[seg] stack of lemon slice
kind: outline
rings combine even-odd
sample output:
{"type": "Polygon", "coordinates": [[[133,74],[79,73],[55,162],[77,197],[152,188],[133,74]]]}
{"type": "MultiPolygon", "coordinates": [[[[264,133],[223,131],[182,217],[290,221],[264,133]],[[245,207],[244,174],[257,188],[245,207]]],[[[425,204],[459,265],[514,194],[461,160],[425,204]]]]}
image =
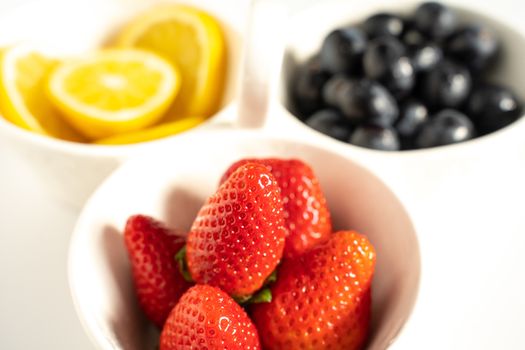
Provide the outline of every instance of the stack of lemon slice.
{"type": "Polygon", "coordinates": [[[126,26],[117,39],[116,44],[121,47],[136,47],[152,51],[159,54],[179,68],[184,83],[181,89],[180,93],[171,109],[168,119],[176,119],[181,116],[194,115],[211,115],[218,109],[225,78],[226,53],[225,44],[221,28],[215,19],[203,11],[184,5],[163,5],[144,13],[126,26]]]}
{"type": "Polygon", "coordinates": [[[205,12],[185,5],[163,5],[142,14],[124,27],[112,48],[102,50],[84,57],[59,61],[44,56],[34,49],[22,46],[5,49],[0,56],[0,109],[5,118],[22,128],[53,137],[71,141],[88,141],[104,144],[122,144],[146,141],[174,134],[196,126],[219,109],[225,77],[226,55],[225,41],[219,24],[205,12]]]}

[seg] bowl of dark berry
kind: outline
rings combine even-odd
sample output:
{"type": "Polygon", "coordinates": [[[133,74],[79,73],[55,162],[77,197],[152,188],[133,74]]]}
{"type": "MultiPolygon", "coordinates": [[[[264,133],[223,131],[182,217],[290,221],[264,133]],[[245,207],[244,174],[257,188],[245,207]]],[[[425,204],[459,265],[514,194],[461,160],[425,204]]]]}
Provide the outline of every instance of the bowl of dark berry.
{"type": "Polygon", "coordinates": [[[290,35],[283,67],[284,105],[293,116],[312,129],[342,142],[371,149],[390,151],[423,149],[460,143],[474,139],[481,140],[485,136],[521,123],[515,123],[522,116],[525,93],[525,72],[521,67],[525,38],[521,33],[473,8],[462,7],[434,2],[410,2],[389,7],[376,0],[362,4],[334,1],[311,8],[296,16],[290,26],[290,35]]]}

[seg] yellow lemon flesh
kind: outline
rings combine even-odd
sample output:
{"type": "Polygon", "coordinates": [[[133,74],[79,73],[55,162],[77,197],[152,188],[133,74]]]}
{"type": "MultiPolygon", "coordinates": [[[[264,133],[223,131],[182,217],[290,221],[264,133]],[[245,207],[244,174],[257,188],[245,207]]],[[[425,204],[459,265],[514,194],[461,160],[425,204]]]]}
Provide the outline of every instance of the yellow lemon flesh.
{"type": "Polygon", "coordinates": [[[0,111],[5,118],[12,123],[24,129],[48,136],[70,141],[80,142],[85,140],[82,136],[66,123],[60,114],[48,99],[45,93],[45,87],[49,74],[58,64],[57,60],[47,57],[30,46],[21,45],[3,49],[0,54],[0,111]]]}
{"type": "Polygon", "coordinates": [[[208,117],[216,112],[220,106],[224,88],[226,64],[226,46],[221,27],[215,19],[201,10],[185,5],[177,4],[173,5],[160,5],[144,13],[130,22],[122,31],[116,41],[117,46],[134,47],[150,50],[162,56],[179,68],[182,78],[182,85],[181,90],[167,114],[166,120],[174,120],[189,116],[201,116],[208,117]]]}
{"type": "Polygon", "coordinates": [[[156,123],[170,106],[180,87],[180,75],[174,66],[159,56],[147,51],[132,49],[115,49],[101,51],[85,57],[64,62],[58,66],[50,75],[47,87],[48,95],[67,121],[88,138],[92,140],[109,137],[118,134],[140,130],[156,123]]]}
{"type": "Polygon", "coordinates": [[[206,120],[204,117],[189,117],[174,121],[164,123],[142,130],[98,140],[94,143],[104,145],[120,145],[151,141],[183,132],[200,124],[206,120]]]}

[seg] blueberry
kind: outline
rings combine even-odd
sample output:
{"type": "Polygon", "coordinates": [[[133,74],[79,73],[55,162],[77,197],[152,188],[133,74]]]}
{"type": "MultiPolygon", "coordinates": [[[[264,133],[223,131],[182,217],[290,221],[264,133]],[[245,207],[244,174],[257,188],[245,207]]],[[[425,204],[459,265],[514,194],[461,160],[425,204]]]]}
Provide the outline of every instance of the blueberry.
{"type": "Polygon", "coordinates": [[[328,106],[337,107],[339,106],[339,101],[342,101],[345,97],[347,93],[346,91],[351,87],[353,80],[349,77],[343,74],[336,74],[329,79],[324,86],[322,93],[323,98],[325,102],[328,106]]]}
{"type": "Polygon", "coordinates": [[[389,127],[385,127],[371,124],[369,125],[364,125],[357,128],[351,135],[349,142],[354,145],[372,149],[388,151],[396,151],[400,149],[400,144],[399,139],[395,130],[389,127]]]}
{"type": "Polygon", "coordinates": [[[405,48],[399,40],[393,37],[382,37],[374,39],[370,42],[365,52],[363,59],[364,70],[367,77],[378,81],[382,84],[397,97],[401,97],[407,95],[413,87],[415,82],[415,75],[414,70],[409,58],[405,55],[405,48]]]}
{"type": "Polygon", "coordinates": [[[366,110],[361,105],[364,98],[359,95],[359,87],[360,81],[344,75],[339,74],[333,76],[326,84],[323,90],[323,96],[325,101],[328,106],[339,109],[351,124],[357,124],[363,121],[367,115],[366,114],[366,110]]]}
{"type": "Polygon", "coordinates": [[[320,53],[320,61],[323,68],[332,73],[341,73],[358,74],[361,70],[362,56],[367,45],[367,40],[365,35],[359,28],[349,27],[332,31],[323,41],[320,53]]]}
{"type": "Polygon", "coordinates": [[[471,70],[481,70],[486,68],[494,62],[500,48],[500,42],[495,32],[486,26],[478,25],[469,25],[456,32],[449,40],[447,44],[447,48],[448,52],[451,56],[467,65],[471,70]]]}
{"type": "Polygon", "coordinates": [[[462,142],[471,139],[475,136],[475,130],[473,124],[467,116],[457,110],[449,109],[445,109],[438,113],[428,122],[423,126],[416,138],[415,143],[416,147],[421,148],[426,148],[445,145],[462,142]]]}
{"type": "Polygon", "coordinates": [[[509,88],[493,84],[483,84],[475,88],[472,93],[467,104],[467,110],[470,116],[478,128],[482,133],[487,133],[495,131],[508,125],[515,121],[522,115],[523,109],[523,105],[514,92],[509,88]]]}
{"type": "Polygon", "coordinates": [[[331,137],[342,141],[346,141],[349,137],[351,132],[351,127],[344,116],[341,115],[341,113],[335,110],[328,109],[324,109],[317,112],[305,120],[306,125],[326,135],[331,137]]]}
{"type": "Polygon", "coordinates": [[[386,126],[392,125],[397,118],[399,113],[396,101],[386,88],[377,82],[366,79],[357,80],[348,78],[341,76],[334,76],[326,85],[323,94],[328,104],[339,109],[348,120],[356,124],[365,120],[386,126]]]}
{"type": "Polygon", "coordinates": [[[471,76],[468,70],[462,66],[448,60],[444,60],[433,69],[422,77],[421,92],[425,104],[432,109],[449,107],[453,108],[461,106],[469,94],[471,87],[471,76]]]}
{"type": "Polygon", "coordinates": [[[393,61],[406,54],[405,46],[396,38],[392,37],[380,37],[370,41],[365,51],[363,59],[365,62],[363,62],[365,70],[369,70],[371,72],[381,71],[385,69],[384,67],[374,67],[375,63],[389,62],[393,61]],[[367,58],[370,62],[366,62],[367,58]]]}
{"type": "Polygon", "coordinates": [[[403,20],[399,16],[388,13],[380,13],[374,15],[370,17],[364,22],[363,27],[365,32],[369,38],[373,38],[383,36],[393,36],[398,37],[403,33],[404,25],[403,20]]]}
{"type": "Polygon", "coordinates": [[[416,72],[426,72],[431,70],[438,65],[443,58],[443,51],[438,45],[430,43],[426,43],[421,45],[413,47],[409,49],[412,64],[416,72]]]}
{"type": "Polygon", "coordinates": [[[317,58],[313,58],[303,66],[299,68],[298,73],[292,88],[292,97],[295,109],[301,119],[310,115],[317,110],[323,107],[324,105],[322,97],[322,89],[327,80],[330,78],[330,74],[322,69],[317,58]]]}
{"type": "Polygon", "coordinates": [[[444,54],[441,46],[425,37],[421,32],[413,28],[414,24],[405,24],[409,27],[402,37],[402,42],[406,47],[412,62],[412,64],[416,73],[428,71],[434,68],[443,58],[444,54]]]}
{"type": "Polygon", "coordinates": [[[411,138],[417,134],[421,127],[423,125],[428,121],[429,117],[428,110],[424,104],[419,101],[414,99],[410,99],[402,104],[400,110],[400,116],[395,126],[398,133],[401,137],[407,138],[411,138]]]}
{"type": "Polygon", "coordinates": [[[428,37],[435,40],[440,40],[445,38],[454,32],[457,26],[457,17],[454,11],[445,5],[435,2],[427,2],[420,5],[416,10],[414,17],[414,24],[416,28],[428,37]]]}

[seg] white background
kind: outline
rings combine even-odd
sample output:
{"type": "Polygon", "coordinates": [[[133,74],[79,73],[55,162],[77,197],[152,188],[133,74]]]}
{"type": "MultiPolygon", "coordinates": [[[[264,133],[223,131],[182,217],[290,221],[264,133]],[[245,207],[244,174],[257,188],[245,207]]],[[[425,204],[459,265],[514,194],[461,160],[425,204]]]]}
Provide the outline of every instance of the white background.
{"type": "MultiPolygon", "coordinates": [[[[439,185],[443,191],[421,193],[420,198],[442,205],[433,207],[423,201],[418,209],[413,207],[428,229],[425,237],[420,237],[423,260],[423,282],[420,299],[413,317],[396,345],[395,349],[525,349],[525,323],[522,318],[525,313],[524,241],[525,227],[523,199],[525,195],[522,184],[525,177],[524,151],[514,150],[492,168],[487,166],[482,173],[469,167],[450,169],[450,176],[429,176],[426,188],[439,185]],[[452,196],[454,189],[468,195],[458,198],[452,196]]],[[[0,349],[93,349],[74,312],[66,280],[66,259],[69,236],[76,218],[75,211],[52,200],[39,187],[38,174],[31,173],[22,160],[0,139],[0,349]]],[[[503,1],[478,2],[479,6],[492,6],[495,13],[504,14],[510,23],[521,26],[523,12],[519,2],[503,1]]],[[[0,0],[0,11],[26,0],[0,0]]],[[[297,5],[306,0],[293,0],[297,5]]]]}

